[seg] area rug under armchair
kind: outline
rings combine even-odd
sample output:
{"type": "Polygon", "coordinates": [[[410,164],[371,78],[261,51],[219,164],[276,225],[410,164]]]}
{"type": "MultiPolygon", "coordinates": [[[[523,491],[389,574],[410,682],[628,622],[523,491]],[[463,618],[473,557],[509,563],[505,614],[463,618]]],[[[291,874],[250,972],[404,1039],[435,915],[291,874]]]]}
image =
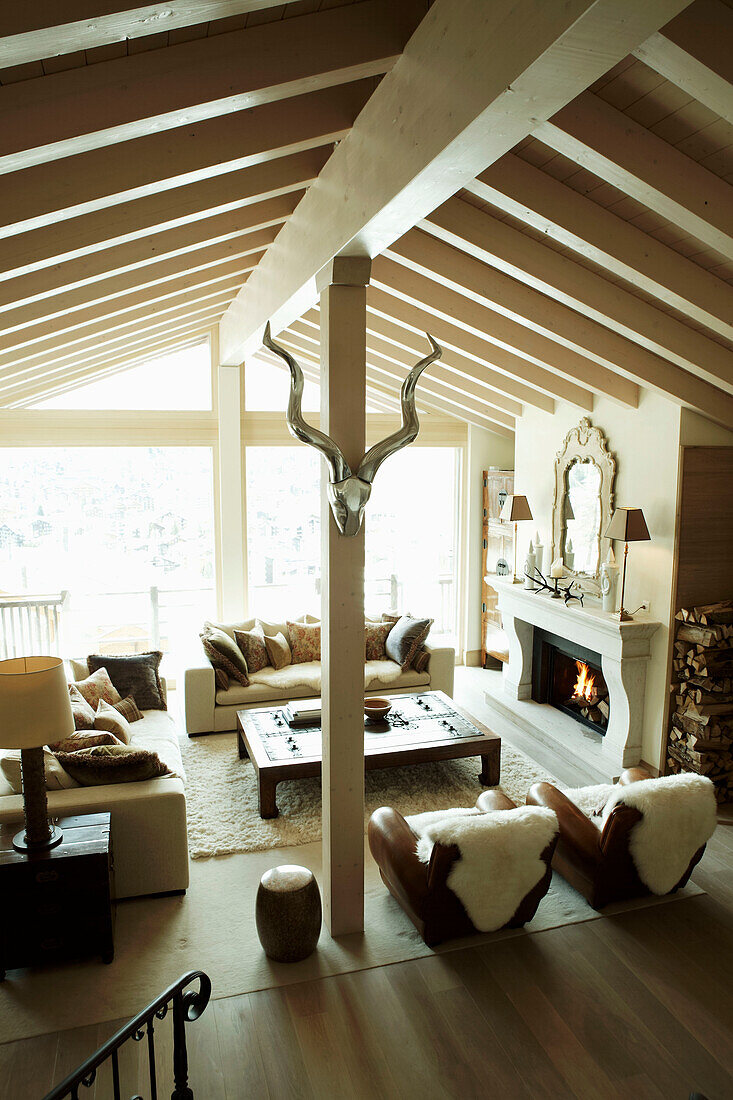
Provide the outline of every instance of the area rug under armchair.
{"type": "MultiPolygon", "coordinates": [[[[182,741],[183,760],[187,778],[186,791],[190,856],[195,859],[309,843],[321,838],[321,788],[319,779],[288,780],[278,785],[277,798],[280,814],[276,819],[264,820],[259,817],[256,778],[250,761],[238,759],[235,734],[227,733],[182,741]]],[[[404,815],[459,806],[472,806],[481,790],[478,780],[479,764],[475,758],[428,764],[413,765],[370,772],[366,776],[365,827],[372,812],[381,805],[390,805],[404,815]]],[[[531,784],[544,780],[554,781],[551,775],[517,750],[503,744],[501,758],[501,789],[515,802],[522,805],[531,784]]]]}

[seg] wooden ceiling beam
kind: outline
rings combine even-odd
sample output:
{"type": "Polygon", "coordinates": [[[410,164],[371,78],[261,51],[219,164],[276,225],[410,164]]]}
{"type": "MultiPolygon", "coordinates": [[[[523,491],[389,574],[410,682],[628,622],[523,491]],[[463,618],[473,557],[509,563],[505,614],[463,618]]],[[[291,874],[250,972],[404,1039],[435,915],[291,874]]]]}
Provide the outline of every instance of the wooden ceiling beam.
{"type": "Polygon", "coordinates": [[[536,128],[538,121],[551,116],[684,7],[684,0],[569,0],[538,5],[535,0],[500,0],[489,5],[470,0],[436,0],[404,48],[404,52],[370,98],[354,127],[341,143],[252,278],[245,294],[239,295],[221,323],[220,338],[223,363],[237,364],[258,347],[267,320],[277,333],[309,309],[316,299],[315,276],[334,256],[345,253],[375,257],[419,220],[536,128]]]}
{"type": "Polygon", "coordinates": [[[92,311],[84,310],[74,324],[65,324],[57,319],[37,330],[23,330],[3,340],[0,352],[0,367],[31,357],[55,353],[91,336],[102,336],[139,316],[158,313],[207,298],[232,288],[236,291],[246,280],[250,269],[243,268],[241,259],[204,279],[189,278],[168,293],[156,295],[147,291],[119,303],[117,309],[102,306],[92,311]]]}
{"type": "Polygon", "coordinates": [[[340,140],[348,131],[373,89],[372,80],[363,80],[216,118],[64,159],[51,169],[42,165],[0,176],[0,238],[27,231],[150,195],[171,190],[340,140]]]}
{"type": "MultiPolygon", "coordinates": [[[[471,204],[454,197],[431,214],[419,227],[435,237],[527,286],[579,312],[632,342],[711,383],[733,392],[733,352],[717,342],[562,254],[471,204]]],[[[601,354],[610,361],[613,348],[606,353],[600,346],[601,354]]]]}
{"type": "MultiPolygon", "coordinates": [[[[447,356],[445,352],[443,358],[429,367],[427,373],[421,376],[421,383],[427,379],[484,403],[515,418],[522,415],[522,404],[502,393],[486,387],[475,377],[449,369],[444,362],[447,356]]],[[[373,352],[409,369],[427,353],[424,345],[420,352],[403,347],[374,330],[370,322],[371,314],[367,319],[367,354],[373,352]]],[[[307,336],[313,333],[319,338],[320,325],[318,314],[312,318],[308,315],[288,328],[288,333],[307,336]]],[[[428,342],[423,338],[424,344],[428,342]]]]}
{"type": "Polygon", "coordinates": [[[165,231],[150,238],[136,240],[25,275],[0,280],[0,309],[16,309],[24,303],[58,294],[65,289],[79,288],[135,270],[140,272],[140,281],[146,281],[145,269],[186,254],[191,256],[191,265],[195,266],[195,255],[199,250],[229,243],[231,253],[259,252],[273,241],[295,201],[290,196],[283,196],[242,212],[232,212],[165,231]]]}
{"type": "Polygon", "coordinates": [[[202,324],[220,316],[234,293],[230,290],[188,305],[184,305],[172,310],[144,315],[103,335],[77,342],[74,346],[46,356],[29,357],[3,365],[0,369],[0,379],[6,383],[28,377],[39,371],[50,373],[80,359],[86,355],[106,355],[114,349],[122,350],[136,340],[141,341],[176,330],[176,325],[187,325],[196,321],[202,324]]]}
{"type": "Polygon", "coordinates": [[[530,360],[512,352],[469,329],[460,327],[463,318],[457,318],[455,324],[437,312],[433,312],[427,302],[422,308],[371,283],[367,296],[367,309],[383,322],[396,324],[419,335],[428,330],[445,346],[453,348],[496,374],[496,386],[507,386],[506,392],[526,404],[532,404],[551,412],[555,406],[555,398],[567,401],[589,411],[593,410],[593,393],[575,384],[530,360]]]}
{"type": "Polygon", "coordinates": [[[536,138],[601,178],[729,259],[733,259],[733,201],[729,184],[621,112],[591,93],[586,92],[560,111],[549,121],[540,123],[533,134],[536,138]]]}
{"type": "Polygon", "coordinates": [[[188,41],[10,84],[0,89],[0,173],[13,172],[180,127],[357,80],[383,75],[393,66],[424,11],[419,0],[365,0],[355,4],[188,41]]]}
{"type": "MultiPolygon", "coordinates": [[[[473,415],[513,431],[515,423],[515,417],[492,406],[489,402],[474,398],[466,393],[460,392],[430,377],[428,370],[421,376],[419,389],[425,402],[437,403],[453,415],[459,415],[459,410],[469,412],[473,415]]],[[[367,363],[374,376],[388,378],[399,390],[409,369],[377,351],[367,343],[367,363]]],[[[320,344],[307,337],[293,333],[289,328],[286,333],[280,335],[276,338],[296,354],[312,347],[316,348],[311,354],[317,354],[320,344]]]]}
{"type": "MultiPolygon", "coordinates": [[[[585,390],[590,389],[628,407],[638,407],[639,386],[615,374],[588,357],[558,342],[552,337],[528,327],[480,301],[470,298],[433,276],[421,273],[385,256],[372,264],[372,281],[392,295],[406,300],[463,327],[511,352],[527,357],[558,376],[558,382],[568,379],[585,390]]],[[[560,398],[559,386],[556,396],[560,398]]]]}
{"type": "Polygon", "coordinates": [[[516,156],[508,154],[466,187],[470,192],[567,247],[728,339],[733,339],[733,306],[730,286],[698,265],[595,202],[516,156]]]}
{"type": "Polygon", "coordinates": [[[6,4],[0,10],[0,36],[3,40],[3,67],[10,67],[137,38],[281,5],[282,0],[167,0],[162,4],[130,6],[130,0],[68,0],[54,0],[54,3],[6,4]]]}
{"type": "Polygon", "coordinates": [[[128,291],[94,300],[86,288],[86,298],[73,309],[66,309],[35,318],[31,323],[23,325],[9,325],[17,317],[14,310],[0,313],[0,348],[5,351],[42,339],[71,332],[93,321],[119,316],[133,307],[171,300],[181,292],[210,285],[222,279],[238,275],[244,280],[264,253],[257,252],[249,255],[231,257],[227,254],[223,261],[193,268],[183,265],[183,273],[159,282],[153,281],[143,286],[139,285],[139,276],[136,284],[128,291]]]}
{"type": "Polygon", "coordinates": [[[659,31],[651,36],[633,52],[637,58],[728,122],[733,123],[733,10],[720,0],[696,0],[689,7],[659,31]]]}
{"type": "Polygon", "coordinates": [[[314,181],[330,153],[330,147],[323,146],[182,187],[141,198],[0,240],[0,271],[21,275],[42,268],[198,221],[244,208],[294,192],[301,192],[314,181]]]}
{"type": "Polygon", "coordinates": [[[620,376],[642,384],[681,404],[687,405],[722,423],[733,422],[733,397],[575,311],[419,230],[413,230],[394,245],[389,254],[437,280],[448,283],[468,297],[491,304],[494,308],[522,324],[554,339],[594,360],[610,373],[617,386],[620,376]]]}
{"type": "Polygon", "coordinates": [[[97,369],[113,362],[126,362],[140,351],[141,358],[152,357],[152,348],[161,348],[169,341],[190,336],[203,336],[218,319],[219,314],[215,313],[211,316],[197,317],[171,325],[165,333],[145,334],[112,348],[104,349],[94,356],[82,356],[45,372],[35,372],[15,380],[11,379],[6,380],[0,374],[0,406],[7,400],[14,400],[18,394],[24,397],[29,393],[34,393],[40,378],[45,386],[73,377],[91,377],[97,369]]]}

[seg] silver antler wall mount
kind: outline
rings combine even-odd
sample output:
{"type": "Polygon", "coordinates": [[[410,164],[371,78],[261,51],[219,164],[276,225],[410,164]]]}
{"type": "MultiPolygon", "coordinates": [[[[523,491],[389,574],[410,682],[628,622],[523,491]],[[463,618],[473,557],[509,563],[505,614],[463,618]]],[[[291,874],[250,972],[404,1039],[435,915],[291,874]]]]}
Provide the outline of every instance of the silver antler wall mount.
{"type": "Polygon", "coordinates": [[[353,537],[359,532],[376,473],[385,460],[414,441],[419,433],[419,422],[415,406],[415,392],[418,379],[427,366],[442,357],[442,349],[430,335],[426,333],[432,348],[431,353],[416,364],[404,379],[401,389],[402,424],[399,429],[370,448],[362,459],[357,472],[353,473],[339,446],[326,434],[306,423],[302,415],[302,401],[304,382],[302,370],[293,356],[272,340],[269,321],[266,326],[263,341],[263,345],[286,362],[291,372],[291,387],[286,419],[291,434],[304,443],[320,451],[329,466],[328,498],[334,518],[341,535],[353,537]]]}

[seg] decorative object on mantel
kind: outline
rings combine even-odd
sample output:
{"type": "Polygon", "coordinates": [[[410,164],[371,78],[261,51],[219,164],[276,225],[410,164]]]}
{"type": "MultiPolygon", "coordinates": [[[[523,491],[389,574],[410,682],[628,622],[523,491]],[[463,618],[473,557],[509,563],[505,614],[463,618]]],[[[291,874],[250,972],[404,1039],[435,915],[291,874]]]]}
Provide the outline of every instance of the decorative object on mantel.
{"type": "Polygon", "coordinates": [[[372,484],[380,466],[388,458],[414,441],[419,433],[419,422],[415,406],[415,392],[418,379],[427,367],[442,356],[442,347],[426,332],[432,351],[413,367],[403,381],[400,394],[402,418],[401,428],[372,446],[363,457],[357,472],[353,473],[338,444],[323,432],[307,424],[302,415],[302,401],[304,380],[301,368],[292,355],[272,340],[268,320],[263,339],[263,345],[286,362],[291,372],[291,389],[287,412],[287,423],[291,434],[304,443],[320,451],[329,466],[328,497],[334,519],[341,534],[350,537],[356,536],[361,527],[365,507],[371,494],[372,484]]]}
{"type": "Polygon", "coordinates": [[[537,567],[535,553],[532,541],[530,541],[524,565],[524,588],[530,591],[534,591],[536,586],[534,578],[535,570],[537,567]]]}
{"type": "Polygon", "coordinates": [[[651,539],[641,508],[617,508],[605,533],[605,537],[624,541],[624,551],[620,605],[618,615],[620,623],[630,621],[634,618],[623,606],[624,600],[628,544],[632,541],[647,541],[651,539]]]}
{"type": "Polygon", "coordinates": [[[588,418],[583,417],[577,427],[568,432],[555,460],[555,488],[553,506],[552,555],[563,557],[568,571],[574,574],[587,590],[599,592],[601,559],[601,537],[611,518],[616,464],[614,456],[608,451],[603,433],[600,429],[592,426],[588,418]]]}
{"type": "Polygon", "coordinates": [[[536,531],[534,542],[535,560],[535,565],[540,571],[544,571],[544,546],[541,540],[539,531],[536,531]]]}
{"type": "Polygon", "coordinates": [[[510,574],[509,565],[505,558],[498,558],[496,565],[496,574],[499,576],[506,576],[510,574]]]}
{"type": "Polygon", "coordinates": [[[536,585],[536,593],[549,590],[551,599],[562,598],[567,606],[571,600],[576,600],[583,607],[584,594],[574,578],[570,578],[567,585],[563,587],[559,585],[559,580],[563,573],[552,574],[551,579],[555,584],[549,583],[539,570],[535,568],[534,580],[536,585]],[[577,594],[572,591],[574,585],[577,589],[577,594]]]}
{"type": "Polygon", "coordinates": [[[513,494],[508,496],[499,517],[504,521],[514,523],[514,556],[513,583],[521,583],[521,578],[517,576],[517,521],[531,520],[533,517],[526,496],[513,494]]]}
{"type": "Polygon", "coordinates": [[[61,741],[74,734],[74,720],[63,660],[54,656],[14,657],[0,662],[0,748],[21,749],[21,760],[25,826],[13,839],[13,846],[19,852],[34,852],[55,847],[63,840],[61,831],[49,822],[47,801],[43,746],[61,741]]]}
{"type": "Polygon", "coordinates": [[[601,582],[602,604],[604,611],[613,613],[616,609],[616,597],[619,569],[616,560],[612,544],[609,548],[607,557],[601,568],[601,582]]]}

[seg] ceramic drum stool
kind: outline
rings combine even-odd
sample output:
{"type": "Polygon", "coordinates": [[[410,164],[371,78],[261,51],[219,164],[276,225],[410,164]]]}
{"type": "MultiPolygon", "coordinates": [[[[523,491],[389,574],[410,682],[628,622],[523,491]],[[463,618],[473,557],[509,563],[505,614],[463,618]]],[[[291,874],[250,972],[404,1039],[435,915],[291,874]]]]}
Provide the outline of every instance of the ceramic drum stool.
{"type": "Polygon", "coordinates": [[[267,957],[280,962],[297,962],[309,956],[315,949],[320,933],[322,914],[319,888],[311,871],[305,867],[294,865],[284,865],[269,869],[261,878],[256,901],[256,922],[259,939],[267,957]]]}

